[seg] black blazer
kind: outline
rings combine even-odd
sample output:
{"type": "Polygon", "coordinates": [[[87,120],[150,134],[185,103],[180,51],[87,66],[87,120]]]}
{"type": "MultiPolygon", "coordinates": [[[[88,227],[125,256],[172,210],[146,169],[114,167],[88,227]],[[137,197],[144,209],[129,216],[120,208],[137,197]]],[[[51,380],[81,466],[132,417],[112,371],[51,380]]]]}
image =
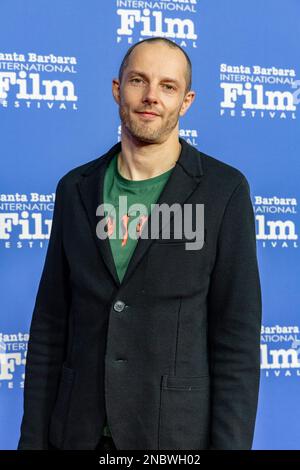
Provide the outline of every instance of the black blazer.
{"type": "Polygon", "coordinates": [[[123,280],[119,283],[108,238],[100,240],[96,234],[96,225],[100,219],[96,214],[96,208],[103,200],[103,180],[107,164],[121,148],[120,141],[102,156],[70,171],[58,181],[51,234],[32,318],[25,373],[24,410],[18,449],[48,449],[49,443],[61,449],[95,449],[102,434],[106,409],[109,427],[117,449],[251,449],[257,406],[260,371],[261,292],[257,260],[254,216],[247,179],[239,170],[199,151],[180,137],[182,147],[180,155],[157,203],[204,204],[205,228],[205,243],[200,250],[185,250],[185,240],[139,239],[123,280]]]}

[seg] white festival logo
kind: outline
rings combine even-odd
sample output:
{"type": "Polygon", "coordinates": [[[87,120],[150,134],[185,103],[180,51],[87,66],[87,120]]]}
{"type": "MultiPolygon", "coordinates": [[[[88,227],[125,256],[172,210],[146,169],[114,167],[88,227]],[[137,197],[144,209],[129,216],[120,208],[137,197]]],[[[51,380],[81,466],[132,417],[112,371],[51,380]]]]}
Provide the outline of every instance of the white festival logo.
{"type": "Polygon", "coordinates": [[[292,111],[296,110],[296,106],[294,104],[294,97],[292,92],[286,91],[282,92],[278,91],[265,91],[263,85],[254,85],[253,88],[251,83],[240,84],[232,83],[221,83],[220,86],[224,91],[224,99],[221,103],[221,108],[235,108],[239,96],[245,97],[242,106],[244,109],[273,110],[288,111],[292,111]]]}
{"type": "Polygon", "coordinates": [[[267,344],[263,344],[265,345],[261,345],[261,369],[290,369],[290,368],[294,369],[300,367],[299,355],[299,351],[293,348],[287,349],[269,349],[267,344]]]}
{"type": "Polygon", "coordinates": [[[156,11],[151,11],[147,8],[141,10],[136,9],[132,10],[126,9],[118,9],[116,13],[120,16],[121,24],[117,31],[118,35],[132,36],[134,27],[137,23],[141,23],[143,28],[140,32],[141,36],[150,37],[159,35],[169,38],[175,38],[193,40],[198,38],[194,31],[194,25],[193,21],[189,19],[173,18],[163,18],[162,12],[156,11]],[[164,26],[166,27],[166,31],[163,30],[164,26]]]}
{"type": "Polygon", "coordinates": [[[16,94],[16,98],[21,99],[67,101],[77,101],[77,97],[74,93],[74,84],[68,80],[59,81],[61,80],[40,80],[40,75],[37,73],[30,73],[29,75],[24,71],[18,73],[12,72],[0,72],[0,100],[6,99],[11,86],[16,86],[18,90],[16,94]],[[29,84],[32,90],[31,93],[28,92],[29,84]],[[45,90],[41,90],[43,86],[45,90]]]}
{"type": "Polygon", "coordinates": [[[284,221],[280,220],[269,221],[265,221],[265,215],[256,215],[255,218],[258,223],[257,240],[297,240],[298,236],[295,231],[295,224],[293,221],[289,220],[284,221]],[[266,227],[270,228],[269,229],[269,233],[266,233],[266,227]]]}

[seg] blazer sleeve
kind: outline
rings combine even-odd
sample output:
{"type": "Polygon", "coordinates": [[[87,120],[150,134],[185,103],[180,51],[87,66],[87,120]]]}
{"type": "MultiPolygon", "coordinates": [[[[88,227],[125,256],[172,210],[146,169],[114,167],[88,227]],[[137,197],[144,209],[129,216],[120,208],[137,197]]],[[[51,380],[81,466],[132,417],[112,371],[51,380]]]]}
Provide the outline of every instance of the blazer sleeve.
{"type": "Polygon", "coordinates": [[[66,339],[67,322],[69,303],[68,272],[68,266],[63,246],[62,233],[63,211],[63,184],[61,179],[57,184],[55,202],[50,236],[44,266],[39,285],[31,322],[25,370],[23,414],[20,437],[17,450],[30,449],[48,449],[48,434],[49,418],[55,401],[61,367],[63,362],[66,339]]]}
{"type": "Polygon", "coordinates": [[[219,234],[216,258],[211,277],[208,298],[208,335],[211,381],[211,420],[210,449],[251,449],[254,433],[260,378],[260,339],[262,310],[260,281],[257,261],[255,223],[248,181],[244,176],[231,195],[224,212],[219,234]]]}

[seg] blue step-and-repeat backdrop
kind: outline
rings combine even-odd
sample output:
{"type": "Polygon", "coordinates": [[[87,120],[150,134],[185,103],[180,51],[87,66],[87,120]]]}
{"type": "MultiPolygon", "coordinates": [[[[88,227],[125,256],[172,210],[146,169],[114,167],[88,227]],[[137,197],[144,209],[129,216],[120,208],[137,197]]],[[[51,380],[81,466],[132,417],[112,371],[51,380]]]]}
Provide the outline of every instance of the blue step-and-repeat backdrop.
{"type": "Polygon", "coordinates": [[[151,36],[165,36],[187,50],[193,65],[192,89],[196,91],[196,99],[188,112],[180,121],[180,135],[198,149],[240,169],[249,181],[256,220],[257,242],[263,297],[263,326],[261,334],[261,385],[253,449],[300,449],[300,338],[299,297],[300,283],[298,237],[299,229],[298,201],[300,196],[299,179],[300,131],[299,126],[300,72],[299,35],[300,0],[253,0],[247,3],[236,0],[165,0],[159,1],[105,0],[51,0],[12,0],[0,3],[0,137],[1,159],[0,188],[0,284],[1,288],[0,349],[0,449],[17,449],[23,403],[24,369],[30,323],[49,238],[57,181],[70,169],[100,156],[120,139],[120,123],[117,106],[112,96],[111,85],[124,54],[132,44],[151,36]]]}

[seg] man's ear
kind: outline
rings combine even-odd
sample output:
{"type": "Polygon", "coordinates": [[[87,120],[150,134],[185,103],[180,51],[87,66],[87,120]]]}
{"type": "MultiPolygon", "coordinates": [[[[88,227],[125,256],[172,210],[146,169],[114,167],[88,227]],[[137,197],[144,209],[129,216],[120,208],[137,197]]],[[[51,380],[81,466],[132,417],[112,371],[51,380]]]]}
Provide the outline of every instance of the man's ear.
{"type": "Polygon", "coordinates": [[[184,116],[187,111],[195,99],[196,93],[195,91],[190,91],[185,95],[180,111],[180,116],[184,116]]]}
{"type": "Polygon", "coordinates": [[[113,79],[112,82],[112,90],[113,96],[117,104],[120,104],[120,83],[118,79],[113,79]]]}

